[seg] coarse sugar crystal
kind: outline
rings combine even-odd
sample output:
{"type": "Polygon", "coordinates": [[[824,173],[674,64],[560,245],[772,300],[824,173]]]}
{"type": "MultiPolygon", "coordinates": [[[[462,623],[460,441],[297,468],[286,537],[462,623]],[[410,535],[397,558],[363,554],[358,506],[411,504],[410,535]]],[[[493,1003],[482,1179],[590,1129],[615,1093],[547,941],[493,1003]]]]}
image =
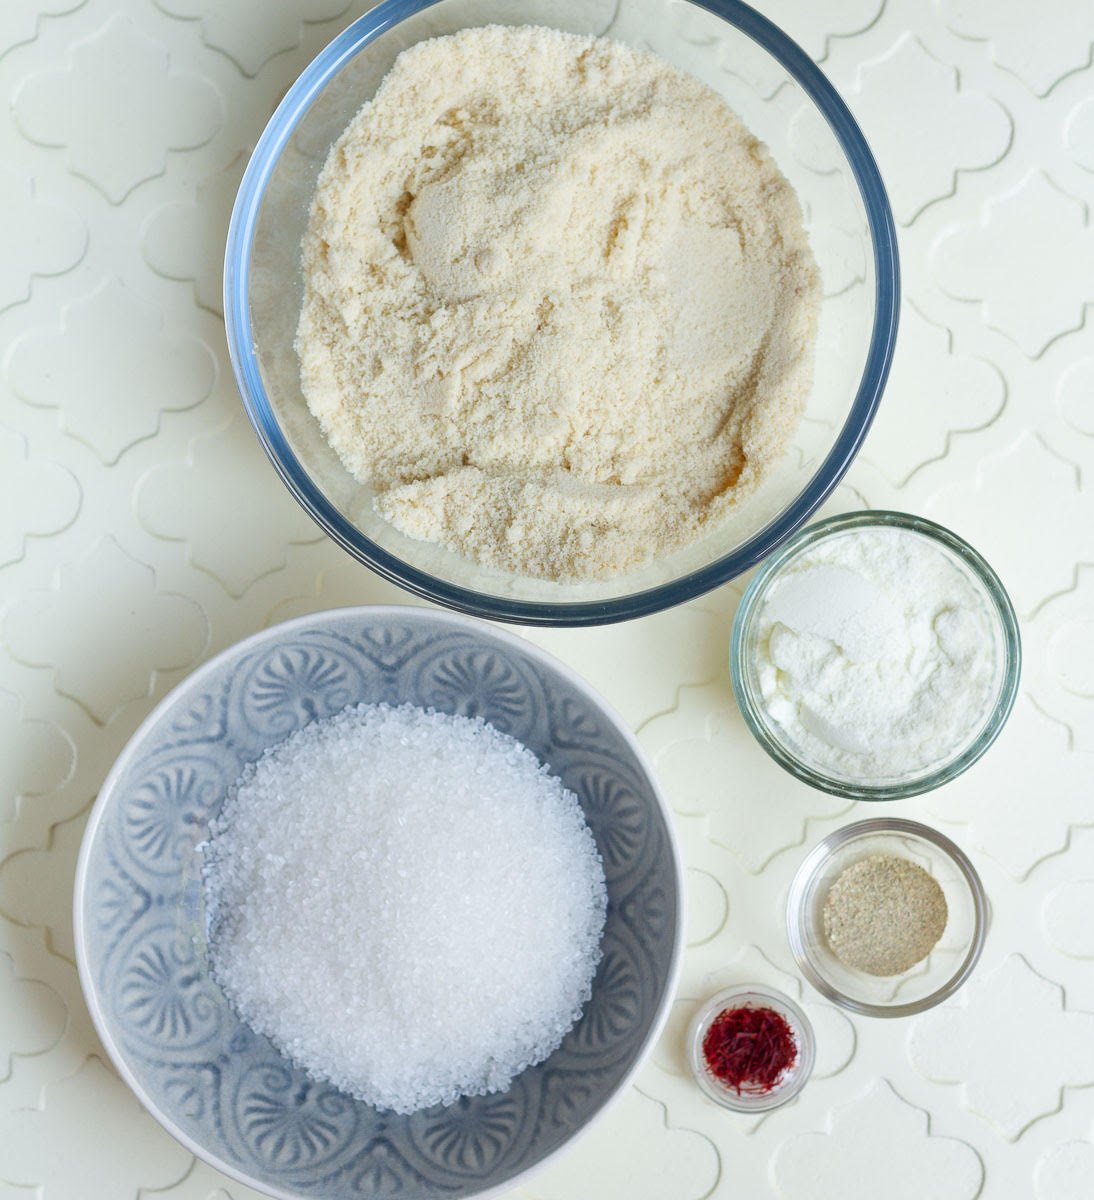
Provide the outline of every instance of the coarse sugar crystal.
{"type": "Polygon", "coordinates": [[[556,1050],[590,996],[608,904],[603,865],[578,800],[527,748],[480,719],[381,704],[356,706],[300,730],[249,767],[230,793],[206,843],[205,883],[212,973],[241,1018],[307,1072],[371,1104],[404,1113],[506,1088],[515,1076],[556,1050]]]}

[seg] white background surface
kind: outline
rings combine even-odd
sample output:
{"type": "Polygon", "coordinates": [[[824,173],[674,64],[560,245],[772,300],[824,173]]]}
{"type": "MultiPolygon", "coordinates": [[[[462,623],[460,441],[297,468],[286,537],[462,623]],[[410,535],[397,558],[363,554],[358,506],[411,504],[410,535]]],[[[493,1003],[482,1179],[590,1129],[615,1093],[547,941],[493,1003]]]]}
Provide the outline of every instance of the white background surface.
{"type": "MultiPolygon", "coordinates": [[[[675,808],[689,869],[692,927],[679,1004],[661,1047],[616,1111],[560,1165],[517,1193],[523,1200],[825,1200],[1087,1200],[1094,1191],[1094,334],[1087,317],[1094,298],[1094,20],[1088,0],[771,0],[761,6],[823,64],[875,146],[899,222],[905,286],[902,330],[891,384],[864,452],[828,509],[903,507],[943,521],[981,548],[1005,579],[1021,616],[1027,656],[1021,698],[1001,742],[968,776],[931,796],[885,809],[936,824],[971,852],[992,900],[993,925],[979,970],[957,1002],[911,1021],[849,1020],[797,982],[781,928],[782,899],[797,862],[822,835],[866,811],[797,785],[754,746],[734,706],[724,662],[737,585],[671,612],[622,627],[530,635],[578,668],[623,711],[654,758],[675,808]],[[820,1041],[816,1074],[798,1102],[761,1120],[733,1117],[703,1099],[684,1072],[679,1035],[695,1000],[721,981],[771,981],[806,1000],[820,1041]]],[[[195,1161],[144,1115],[104,1061],[79,993],[71,947],[71,878],[84,819],[110,763],[152,704],[208,655],[270,622],[331,605],[405,599],[322,539],[274,478],[242,414],[225,355],[219,304],[221,247],[232,197],[248,152],[284,88],[358,9],[340,0],[3,0],[0,11],[0,196],[0,875],[0,1200],[241,1200],[254,1195],[195,1161]]]]}

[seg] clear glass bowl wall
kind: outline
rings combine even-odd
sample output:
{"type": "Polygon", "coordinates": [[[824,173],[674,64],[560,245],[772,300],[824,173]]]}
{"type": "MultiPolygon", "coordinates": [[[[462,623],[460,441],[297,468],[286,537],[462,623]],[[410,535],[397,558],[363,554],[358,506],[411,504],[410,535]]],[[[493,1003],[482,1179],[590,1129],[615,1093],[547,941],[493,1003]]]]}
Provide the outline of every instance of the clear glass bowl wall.
{"type": "Polygon", "coordinates": [[[807,855],[792,881],[787,900],[787,937],[802,974],[827,998],[856,1013],[867,1016],[896,1017],[915,1015],[946,1000],[964,984],[978,962],[989,925],[989,904],[980,878],[966,855],[946,836],[917,822],[899,818],[874,818],[852,824],[830,834],[807,855]],[[947,923],[941,939],[925,960],[899,976],[874,976],[846,967],[828,946],[822,917],[830,887],[845,869],[871,855],[894,856],[911,861],[931,875],[943,890],[947,906],[947,923]]]}
{"type": "Polygon", "coordinates": [[[898,289],[895,237],[889,207],[872,156],[844,105],[810,59],[774,25],[734,0],[697,4],[679,0],[389,0],[357,21],[325,49],[290,90],[260,141],[241,186],[229,235],[225,268],[225,311],[233,362],[248,413],[279,475],[305,508],[348,552],[403,587],[444,604],[484,616],[535,623],[597,623],[624,619],[677,604],[747,570],[807,519],[843,475],[867,430],[886,378],[895,336],[898,289]],[[824,285],[814,384],[801,428],[782,463],[736,514],[693,545],[621,578],[582,584],[548,582],[483,567],[442,548],[408,539],[373,512],[371,490],[354,481],[328,446],[302,397],[293,343],[302,296],[300,245],[316,180],[331,145],[403,50],[426,38],[488,23],[543,24],[583,34],[603,34],[653,51],[713,86],[767,145],[799,196],[824,285]]]}
{"type": "Polygon", "coordinates": [[[726,1108],[744,1113],[762,1113],[781,1106],[796,1097],[810,1077],[815,1064],[816,1046],[812,1025],[803,1010],[787,995],[761,984],[740,984],[721,990],[705,1002],[693,1017],[686,1039],[687,1056],[696,1082],[707,1097],[726,1108]],[[770,1008],[783,1017],[792,1031],[797,1052],[794,1064],[768,1092],[751,1090],[745,1087],[738,1091],[718,1079],[705,1061],[704,1040],[713,1022],[722,1012],[740,1007],[770,1008]]]}
{"type": "Polygon", "coordinates": [[[914,514],[881,510],[836,515],[805,528],[772,555],[754,576],[736,612],[731,643],[730,666],[733,687],[743,718],[762,747],[784,768],[810,786],[850,799],[876,801],[896,800],[925,793],[952,781],[976,763],[992,746],[1013,710],[1021,675],[1021,639],[1017,617],[1002,581],[978,552],[951,530],[914,514]],[[991,632],[995,661],[993,686],[986,706],[955,744],[941,747],[937,759],[908,772],[883,778],[862,778],[840,774],[810,761],[766,710],[759,673],[757,629],[769,591],[776,587],[784,569],[818,542],[871,529],[893,529],[928,540],[962,574],[980,602],[982,614],[991,632]]]}

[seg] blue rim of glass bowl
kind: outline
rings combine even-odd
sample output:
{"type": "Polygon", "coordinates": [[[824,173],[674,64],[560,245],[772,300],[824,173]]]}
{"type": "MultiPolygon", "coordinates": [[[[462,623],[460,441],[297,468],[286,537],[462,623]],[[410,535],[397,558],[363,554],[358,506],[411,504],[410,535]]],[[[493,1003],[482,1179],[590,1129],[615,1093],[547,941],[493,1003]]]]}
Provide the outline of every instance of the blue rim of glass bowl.
{"type": "Polygon", "coordinates": [[[911,513],[889,510],[865,510],[832,516],[802,529],[765,562],[746,588],[734,618],[729,655],[731,682],[744,721],[763,749],[788,772],[811,787],[851,800],[878,801],[903,799],[929,792],[957,778],[983,756],[1000,734],[1014,707],[1020,682],[1022,655],[1020,627],[1010,597],[995,570],[969,543],[942,525],[911,513]],[[907,530],[933,540],[960,560],[979,582],[996,619],[1004,658],[998,691],[975,737],[951,758],[905,779],[874,783],[837,778],[802,760],[784,741],[777,723],[766,717],[750,673],[746,668],[752,625],[771,586],[777,581],[781,568],[808,547],[829,536],[856,529],[881,527],[907,530]]]}
{"type": "Polygon", "coordinates": [[[368,43],[404,20],[443,0],[385,0],[338,35],[300,75],[271,117],[247,166],[233,209],[226,246],[224,278],[224,307],[227,339],[234,372],[247,414],[277,473],[299,503],[338,545],[384,578],[417,595],[456,610],[491,619],[534,625],[596,625],[631,619],[673,606],[702,594],[751,568],[797,530],[827,498],[850,466],[873,421],[891,366],[898,323],[900,285],[895,223],[880,174],[866,140],[838,93],[805,52],[773,23],[739,0],[691,0],[695,5],[725,20],[769,52],[801,86],[832,128],[852,169],[866,212],[874,255],[876,284],[874,322],[866,363],[850,412],[829,454],[801,494],[778,516],[736,550],[684,576],[637,593],[595,601],[525,601],[476,592],[421,571],[375,543],[344,517],[316,485],[294,454],[274,414],[261,379],[250,321],[249,294],[252,248],[257,221],[269,179],[298,122],[333,76],[368,43]]]}

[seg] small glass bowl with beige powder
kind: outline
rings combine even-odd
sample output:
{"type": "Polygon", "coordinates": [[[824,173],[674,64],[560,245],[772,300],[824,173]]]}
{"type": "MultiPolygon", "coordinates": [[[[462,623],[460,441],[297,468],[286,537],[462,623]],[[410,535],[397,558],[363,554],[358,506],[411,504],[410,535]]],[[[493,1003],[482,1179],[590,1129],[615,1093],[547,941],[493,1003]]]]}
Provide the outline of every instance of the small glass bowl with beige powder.
{"type": "Polygon", "coordinates": [[[951,996],[972,973],[981,952],[988,925],[988,902],[978,874],[966,855],[949,839],[924,824],[900,818],[878,818],[850,824],[824,838],[803,860],[792,882],[787,903],[787,930],[791,948],[802,974],[827,998],[860,1015],[890,1017],[908,1016],[930,1008],[951,996]]]}

